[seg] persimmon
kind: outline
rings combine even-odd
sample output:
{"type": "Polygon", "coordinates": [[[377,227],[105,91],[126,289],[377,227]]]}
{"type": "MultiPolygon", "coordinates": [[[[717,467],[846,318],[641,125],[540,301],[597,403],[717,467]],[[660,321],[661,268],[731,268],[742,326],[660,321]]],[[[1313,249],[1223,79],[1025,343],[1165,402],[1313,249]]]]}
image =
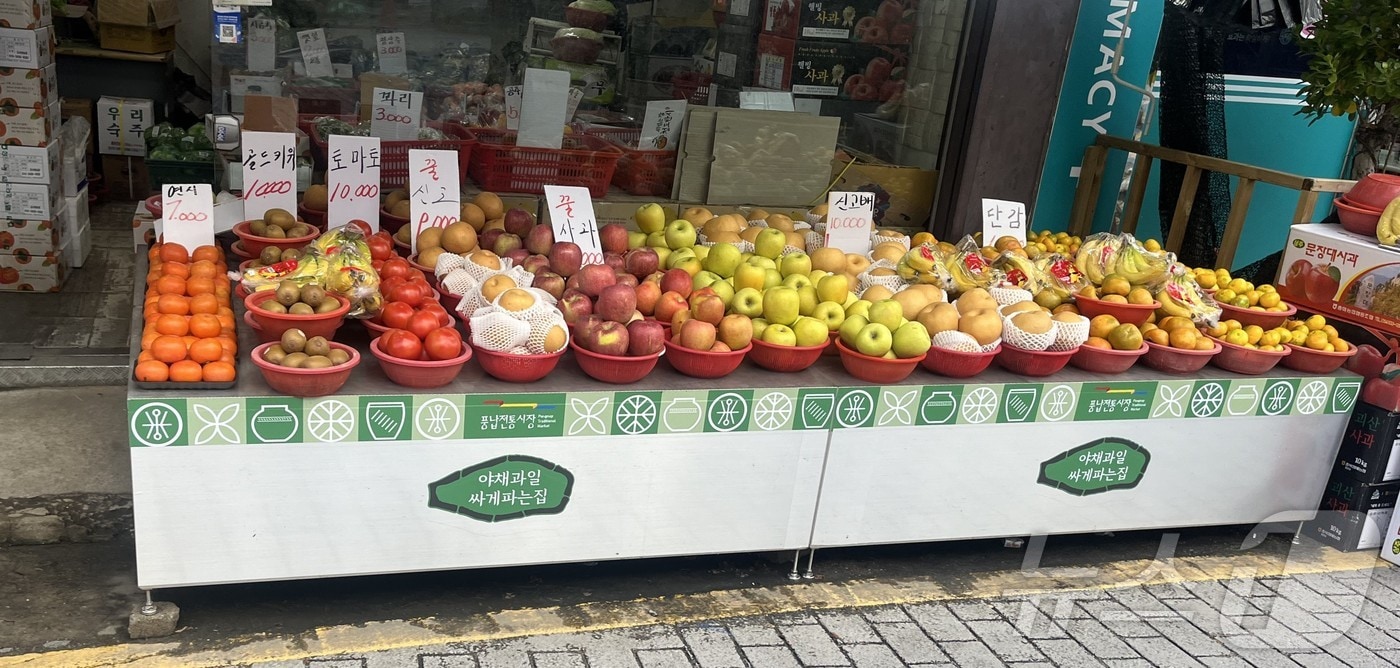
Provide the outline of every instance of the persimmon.
{"type": "Polygon", "coordinates": [[[203,370],[200,364],[190,360],[181,360],[170,365],[170,380],[174,382],[200,382],[203,378],[203,370]]]}
{"type": "Polygon", "coordinates": [[[182,316],[190,314],[191,309],[191,304],[190,299],[181,295],[173,294],[162,294],[157,301],[157,310],[162,314],[182,316]]]}
{"type": "Polygon", "coordinates": [[[218,313],[220,306],[220,302],[216,296],[208,294],[193,296],[189,303],[189,311],[193,314],[206,314],[213,315],[218,313]]]}
{"type": "Polygon", "coordinates": [[[169,379],[170,369],[165,363],[154,360],[148,360],[137,363],[135,370],[135,379],[142,382],[164,382],[169,379]]]}
{"type": "Polygon", "coordinates": [[[188,355],[191,360],[201,364],[218,361],[224,355],[224,348],[217,338],[200,338],[190,346],[188,355]]]}
{"type": "Polygon", "coordinates": [[[163,243],[160,247],[160,259],[165,262],[179,262],[184,263],[190,260],[188,251],[183,245],[176,243],[163,243]]]}
{"type": "Polygon", "coordinates": [[[188,278],[191,274],[191,267],[187,264],[179,262],[167,262],[162,263],[160,267],[160,273],[164,275],[174,276],[178,276],[182,278],[188,278]]]}
{"type": "Polygon", "coordinates": [[[202,245],[194,249],[190,257],[192,260],[199,261],[205,260],[213,262],[219,261],[222,257],[222,252],[218,247],[209,245],[202,245]]]}
{"type": "Polygon", "coordinates": [[[215,263],[207,260],[201,260],[189,265],[189,275],[192,277],[207,278],[214,279],[220,274],[215,263]]]}
{"type": "Polygon", "coordinates": [[[163,335],[155,338],[152,342],[150,349],[154,358],[164,363],[171,364],[186,359],[189,350],[181,337],[169,335],[163,335]]]}
{"type": "Polygon", "coordinates": [[[185,287],[186,294],[193,296],[197,296],[207,294],[214,294],[215,285],[211,278],[192,277],[186,280],[185,287]]]}
{"type": "Polygon", "coordinates": [[[221,333],[222,327],[216,315],[204,313],[191,316],[188,324],[188,328],[191,335],[201,338],[209,338],[217,336],[221,333]]]}
{"type": "Polygon", "coordinates": [[[184,336],[189,332],[189,319],[185,316],[169,314],[163,314],[156,319],[156,329],[161,335],[184,336]]]}
{"type": "Polygon", "coordinates": [[[235,380],[236,374],[236,369],[234,365],[225,361],[216,361],[204,365],[202,371],[202,379],[206,382],[231,382],[235,380]]]}
{"type": "Polygon", "coordinates": [[[186,295],[186,280],[180,277],[174,276],[162,276],[155,284],[156,290],[161,294],[186,295]]]}

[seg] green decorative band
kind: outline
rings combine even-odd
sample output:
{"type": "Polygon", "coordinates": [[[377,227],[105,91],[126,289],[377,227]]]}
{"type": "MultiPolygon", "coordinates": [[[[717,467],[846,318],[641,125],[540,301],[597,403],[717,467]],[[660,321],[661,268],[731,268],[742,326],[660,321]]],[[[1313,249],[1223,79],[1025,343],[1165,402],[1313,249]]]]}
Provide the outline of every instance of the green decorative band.
{"type": "Polygon", "coordinates": [[[130,399],[128,405],[130,446],[135,447],[210,445],[466,440],[541,437],[615,436],[1017,423],[1348,414],[1362,389],[1358,377],[1319,377],[1162,380],[1158,381],[919,385],[800,388],[721,389],[705,391],[626,391],[514,394],[339,396],[305,399],[286,397],[130,399]]]}

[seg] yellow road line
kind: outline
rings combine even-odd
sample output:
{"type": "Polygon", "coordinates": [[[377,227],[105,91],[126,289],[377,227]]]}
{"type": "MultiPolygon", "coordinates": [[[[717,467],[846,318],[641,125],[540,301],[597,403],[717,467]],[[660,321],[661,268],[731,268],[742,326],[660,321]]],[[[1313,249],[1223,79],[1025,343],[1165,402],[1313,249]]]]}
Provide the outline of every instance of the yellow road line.
{"type": "Polygon", "coordinates": [[[429,618],[326,627],[296,636],[259,636],[231,639],[220,649],[194,649],[177,642],[128,643],[0,658],[0,668],[84,668],[106,666],[141,668],[226,666],[421,647],[500,640],[526,636],[604,631],[664,624],[684,624],[726,618],[777,614],[817,609],[852,608],[1122,588],[1142,585],[1365,570],[1390,567],[1370,554],[1339,552],[1323,549],[1304,562],[1282,564],[1276,559],[1247,553],[1229,557],[1181,557],[1164,561],[1136,560],[1107,563],[1082,573],[1029,574],[1018,570],[972,575],[970,585],[952,592],[929,578],[806,583],[614,602],[593,602],[561,607],[510,610],[473,615],[460,619],[429,618]]]}

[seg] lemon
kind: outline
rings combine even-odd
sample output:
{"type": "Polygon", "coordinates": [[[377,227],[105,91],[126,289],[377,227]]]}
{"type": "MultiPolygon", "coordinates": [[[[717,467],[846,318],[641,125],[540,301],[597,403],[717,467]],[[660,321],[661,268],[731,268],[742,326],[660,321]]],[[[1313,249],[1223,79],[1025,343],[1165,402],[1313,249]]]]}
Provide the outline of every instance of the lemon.
{"type": "Polygon", "coordinates": [[[1262,334],[1259,339],[1259,344],[1262,346],[1274,346],[1280,344],[1280,335],[1275,331],[1271,330],[1262,334]]]}
{"type": "Polygon", "coordinates": [[[1227,287],[1219,290],[1215,295],[1216,300],[1221,303],[1233,303],[1236,298],[1236,292],[1232,289],[1227,287]]]}
{"type": "Polygon", "coordinates": [[[1314,330],[1307,335],[1305,342],[1306,347],[1315,350],[1322,350],[1329,345],[1329,340],[1325,332],[1314,330]]]}
{"type": "Polygon", "coordinates": [[[1258,344],[1264,332],[1262,328],[1256,325],[1250,325],[1243,328],[1250,344],[1258,344]]]}
{"type": "Polygon", "coordinates": [[[1326,321],[1324,317],[1320,315],[1311,315],[1305,322],[1305,324],[1309,330],[1320,330],[1326,325],[1326,321]]]}
{"type": "Polygon", "coordinates": [[[1241,329],[1234,329],[1227,333],[1224,340],[1229,343],[1239,346],[1249,345],[1248,334],[1241,329]]]}

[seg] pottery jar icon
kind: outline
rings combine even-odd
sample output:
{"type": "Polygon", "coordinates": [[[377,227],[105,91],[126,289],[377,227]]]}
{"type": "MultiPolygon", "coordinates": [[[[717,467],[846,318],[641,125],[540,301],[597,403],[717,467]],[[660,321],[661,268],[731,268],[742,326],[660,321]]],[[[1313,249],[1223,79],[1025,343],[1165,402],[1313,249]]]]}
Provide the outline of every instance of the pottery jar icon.
{"type": "Polygon", "coordinates": [[[282,443],[290,441],[298,432],[299,419],[287,404],[268,404],[260,407],[250,420],[250,426],[253,433],[262,443],[282,443]]]}

